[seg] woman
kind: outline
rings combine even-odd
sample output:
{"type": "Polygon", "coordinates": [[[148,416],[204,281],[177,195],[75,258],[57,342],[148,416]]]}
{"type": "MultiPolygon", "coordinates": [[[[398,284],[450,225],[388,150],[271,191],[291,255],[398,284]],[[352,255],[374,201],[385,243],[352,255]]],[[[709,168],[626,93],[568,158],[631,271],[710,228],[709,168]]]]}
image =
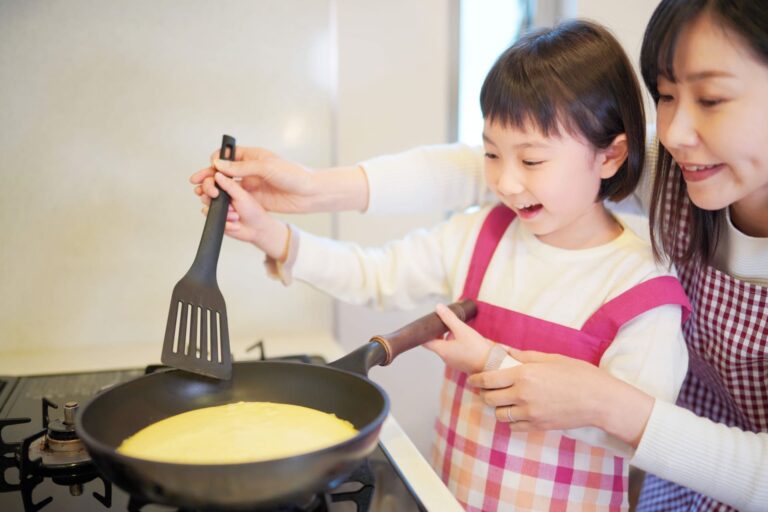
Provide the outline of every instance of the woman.
{"type": "MultiPolygon", "coordinates": [[[[510,422],[512,430],[557,429],[596,426],[637,447],[631,464],[661,478],[648,477],[639,506],[640,510],[723,510],[719,502],[744,510],[766,510],[768,504],[768,403],[768,121],[768,7],[758,0],[664,0],[656,9],[645,33],[641,60],[644,79],[657,104],[657,131],[660,144],[650,211],[656,253],[675,263],[695,311],[685,331],[692,364],[677,406],[661,402],[585,363],[550,354],[511,351],[523,365],[473,376],[473,384],[485,389],[485,402],[497,407],[497,419],[510,422]]],[[[244,183],[266,207],[284,212],[342,209],[403,211],[403,204],[436,204],[454,208],[482,200],[482,155],[464,146],[443,146],[423,149],[317,174],[261,151],[237,155],[247,161],[215,166],[229,175],[249,176],[244,183]],[[399,189],[397,184],[410,182],[413,191],[399,189]],[[414,174],[425,182],[414,187],[414,174]],[[411,181],[398,179],[406,172],[411,181]]],[[[210,167],[192,176],[205,203],[213,192],[210,167]]],[[[475,336],[468,327],[446,317],[456,336],[475,336]]]]}

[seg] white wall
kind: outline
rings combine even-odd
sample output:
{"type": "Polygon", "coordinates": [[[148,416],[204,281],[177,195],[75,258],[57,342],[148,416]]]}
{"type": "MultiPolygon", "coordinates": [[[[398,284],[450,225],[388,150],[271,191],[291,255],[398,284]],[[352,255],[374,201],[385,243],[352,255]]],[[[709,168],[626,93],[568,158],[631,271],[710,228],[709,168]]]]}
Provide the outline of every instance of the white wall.
{"type": "MultiPolygon", "coordinates": [[[[113,343],[157,342],[159,355],[172,288],[191,265],[205,221],[188,181],[189,174],[207,165],[209,154],[220,144],[222,132],[235,135],[240,143],[263,145],[313,165],[330,165],[332,152],[335,63],[330,0],[247,0],[158,2],[150,0],[17,0],[0,2],[0,145],[3,197],[0,206],[0,350],[113,343]]],[[[329,332],[332,326],[332,301],[303,286],[287,288],[265,277],[259,251],[232,240],[224,240],[219,269],[219,283],[227,303],[231,338],[255,339],[276,332],[329,332]]],[[[329,214],[296,219],[300,225],[330,235],[329,214]]]]}
{"type": "MultiPolygon", "coordinates": [[[[452,126],[454,60],[449,49],[455,42],[455,0],[390,0],[386,2],[350,0],[338,0],[339,40],[338,162],[351,163],[371,156],[406,149],[416,145],[448,142],[452,126]]],[[[385,387],[390,395],[394,414],[422,452],[428,455],[433,433],[433,421],[437,410],[442,364],[437,357],[423,349],[415,349],[399,357],[390,367],[373,369],[370,376],[385,387]]],[[[372,335],[388,333],[431,310],[430,304],[411,312],[377,312],[360,307],[337,304],[337,335],[345,348],[352,349],[366,342],[372,335]]],[[[432,215],[375,217],[351,213],[338,215],[338,237],[370,245],[377,245],[400,236],[416,227],[433,225],[442,218],[437,204],[432,215]]]]}
{"type": "Polygon", "coordinates": [[[652,0],[615,1],[603,0],[564,0],[565,6],[564,15],[591,19],[607,26],[617,38],[628,54],[633,64],[645,98],[646,116],[649,123],[655,122],[655,110],[650,95],[643,84],[638,65],[642,40],[646,25],[659,1],[652,0]]]}

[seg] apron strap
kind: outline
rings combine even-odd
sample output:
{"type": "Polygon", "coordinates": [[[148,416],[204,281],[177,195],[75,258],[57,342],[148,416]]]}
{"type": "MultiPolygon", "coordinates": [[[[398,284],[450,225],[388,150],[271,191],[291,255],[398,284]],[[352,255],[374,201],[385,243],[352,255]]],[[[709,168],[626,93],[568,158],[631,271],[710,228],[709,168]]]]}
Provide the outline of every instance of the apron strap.
{"type": "Polygon", "coordinates": [[[674,276],[660,276],[642,282],[602,305],[585,323],[581,330],[594,336],[606,342],[606,347],[615,337],[620,328],[626,323],[638,316],[654,308],[665,305],[679,305],[682,309],[682,324],[686,321],[691,312],[691,305],[679,281],[674,276]]]}
{"type": "Polygon", "coordinates": [[[502,204],[498,204],[488,214],[482,226],[477,239],[466,277],[462,298],[477,298],[486,270],[501,239],[516,215],[514,211],[502,204]]]}

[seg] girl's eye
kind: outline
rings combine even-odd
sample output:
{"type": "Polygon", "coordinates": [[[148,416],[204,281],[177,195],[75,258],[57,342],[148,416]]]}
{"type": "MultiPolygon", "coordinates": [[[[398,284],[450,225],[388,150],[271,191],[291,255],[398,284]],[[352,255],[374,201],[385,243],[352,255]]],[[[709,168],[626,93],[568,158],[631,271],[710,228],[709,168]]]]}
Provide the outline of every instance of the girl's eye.
{"type": "Polygon", "coordinates": [[[486,152],[485,155],[484,153],[485,158],[490,159],[496,159],[499,157],[495,154],[486,152]]]}
{"type": "Polygon", "coordinates": [[[671,102],[673,100],[673,96],[672,95],[664,94],[659,94],[659,97],[658,102],[661,103],[671,102]]]}
{"type": "Polygon", "coordinates": [[[543,163],[543,161],[536,161],[526,160],[522,160],[522,163],[526,166],[536,166],[543,163]]]}

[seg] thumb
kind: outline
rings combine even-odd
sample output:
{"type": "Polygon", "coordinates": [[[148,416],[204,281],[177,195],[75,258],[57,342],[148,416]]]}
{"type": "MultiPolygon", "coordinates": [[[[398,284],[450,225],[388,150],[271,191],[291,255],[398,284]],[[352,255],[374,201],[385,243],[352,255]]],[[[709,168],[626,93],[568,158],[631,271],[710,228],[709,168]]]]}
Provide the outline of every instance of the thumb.
{"type": "Polygon", "coordinates": [[[214,176],[217,185],[223,190],[230,195],[233,203],[244,202],[252,197],[242,188],[238,182],[231,178],[220,172],[216,172],[214,176]]]}
{"type": "Polygon", "coordinates": [[[520,350],[506,345],[505,349],[510,356],[521,363],[526,363],[545,362],[564,357],[557,354],[552,354],[530,350],[520,350]]]}
{"type": "Polygon", "coordinates": [[[437,304],[436,309],[435,308],[437,314],[443,322],[453,334],[457,338],[464,336],[478,335],[478,333],[460,319],[458,317],[450,308],[443,304],[437,304]]]}

